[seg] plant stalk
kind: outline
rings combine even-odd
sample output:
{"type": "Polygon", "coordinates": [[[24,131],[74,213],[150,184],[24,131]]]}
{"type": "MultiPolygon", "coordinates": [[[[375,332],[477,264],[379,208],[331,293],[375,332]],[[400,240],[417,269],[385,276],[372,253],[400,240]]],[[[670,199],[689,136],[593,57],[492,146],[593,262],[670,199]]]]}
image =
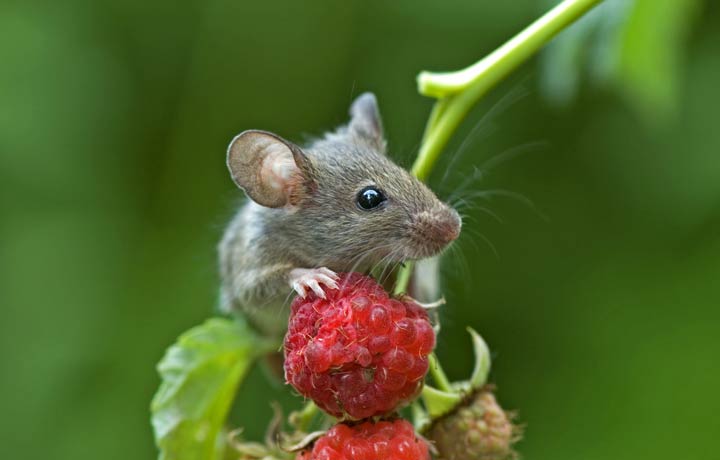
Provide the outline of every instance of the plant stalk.
{"type": "MultiPolygon", "coordinates": [[[[551,39],[561,31],[580,18],[603,0],[564,0],[555,7],[487,56],[476,63],[460,71],[443,73],[421,72],[418,76],[418,89],[421,94],[437,98],[426,127],[418,155],[410,172],[422,181],[427,181],[442,151],[469,111],[486,93],[537,52],[551,39]]],[[[406,292],[413,265],[407,264],[399,272],[395,292],[406,292]]]]}

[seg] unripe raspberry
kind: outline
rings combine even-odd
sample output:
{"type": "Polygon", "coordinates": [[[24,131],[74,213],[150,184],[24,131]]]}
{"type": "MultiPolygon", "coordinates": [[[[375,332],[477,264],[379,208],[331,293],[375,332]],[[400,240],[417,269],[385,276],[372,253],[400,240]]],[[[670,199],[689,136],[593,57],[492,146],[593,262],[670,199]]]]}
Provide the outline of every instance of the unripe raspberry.
{"type": "Polygon", "coordinates": [[[520,429],[512,423],[509,416],[498,404],[492,392],[488,389],[482,389],[470,398],[467,403],[460,406],[453,412],[436,421],[429,430],[428,438],[434,442],[439,454],[438,458],[444,460],[508,460],[517,458],[517,454],[512,448],[512,444],[520,439],[520,429]]]}
{"type": "Polygon", "coordinates": [[[334,426],[323,436],[316,440],[312,448],[299,453],[295,460],[430,460],[429,449],[425,441],[417,437],[411,424],[407,420],[398,419],[394,421],[382,421],[375,423],[368,421],[353,426],[342,423],[334,426]]]}
{"type": "Polygon", "coordinates": [[[415,398],[421,390],[424,377],[428,369],[428,356],[435,344],[435,335],[426,313],[419,305],[408,299],[393,299],[371,278],[357,273],[340,274],[339,289],[326,289],[326,299],[311,294],[304,298],[296,297],[292,304],[288,332],[284,340],[285,361],[284,366],[286,380],[301,394],[312,399],[320,407],[334,416],[361,419],[390,412],[415,398]]]}

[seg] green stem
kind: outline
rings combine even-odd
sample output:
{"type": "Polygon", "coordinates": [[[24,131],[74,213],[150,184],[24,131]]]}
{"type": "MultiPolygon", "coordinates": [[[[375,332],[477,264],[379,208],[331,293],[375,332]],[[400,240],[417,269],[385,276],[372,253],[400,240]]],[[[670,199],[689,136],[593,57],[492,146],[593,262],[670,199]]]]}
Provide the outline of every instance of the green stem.
{"type": "Polygon", "coordinates": [[[398,273],[397,279],[394,292],[395,295],[405,294],[407,290],[412,272],[413,272],[414,264],[412,261],[407,261],[398,273]]]}
{"type": "Polygon", "coordinates": [[[478,81],[492,79],[499,81],[530,57],[554,36],[583,15],[602,0],[566,0],[561,2],[548,12],[490,54],[474,64],[460,71],[436,73],[430,72],[421,72],[418,76],[419,93],[440,99],[450,95],[459,93],[478,81]]]}
{"type": "Polygon", "coordinates": [[[426,180],[442,150],[467,113],[487,91],[505,78],[521,64],[527,60],[554,36],[603,0],[565,0],[486,57],[468,68],[456,72],[442,73],[421,72],[418,78],[419,92],[424,95],[432,96],[445,101],[442,113],[434,122],[421,147],[412,171],[420,180],[426,180]]]}
{"type": "MultiPolygon", "coordinates": [[[[411,169],[412,174],[421,180],[426,182],[442,151],[471,108],[492,88],[533,55],[554,36],[578,19],[603,0],[565,0],[486,57],[467,68],[459,71],[442,73],[421,72],[418,77],[418,89],[421,94],[438,98],[433,108],[428,121],[418,155],[411,169]]],[[[413,268],[412,264],[406,264],[399,272],[395,292],[401,293],[406,292],[413,268]]]]}
{"type": "Polygon", "coordinates": [[[434,105],[425,128],[422,141],[421,146],[427,143],[430,135],[435,129],[439,120],[440,120],[445,111],[447,107],[448,99],[439,99],[434,105]]]}
{"type": "Polygon", "coordinates": [[[411,414],[414,426],[417,432],[423,432],[424,428],[430,424],[430,419],[428,414],[422,407],[418,400],[417,400],[411,404],[411,414]]]}
{"type": "Polygon", "coordinates": [[[451,385],[450,381],[443,370],[435,353],[432,353],[429,357],[429,371],[435,383],[439,389],[445,392],[453,392],[452,383],[451,385]]]}

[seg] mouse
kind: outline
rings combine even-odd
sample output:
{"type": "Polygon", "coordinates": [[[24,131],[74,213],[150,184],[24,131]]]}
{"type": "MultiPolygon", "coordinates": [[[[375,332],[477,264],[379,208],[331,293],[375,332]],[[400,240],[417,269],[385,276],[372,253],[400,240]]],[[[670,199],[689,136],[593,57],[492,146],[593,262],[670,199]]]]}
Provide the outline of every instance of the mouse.
{"type": "Polygon", "coordinates": [[[367,92],[358,96],[350,105],[349,122],[302,147],[273,133],[260,130],[246,130],[232,140],[227,151],[227,165],[231,178],[247,197],[228,225],[218,246],[221,284],[220,309],[226,312],[243,312],[252,324],[266,334],[281,336],[287,327],[288,301],[293,293],[305,297],[311,292],[323,298],[325,290],[338,288],[340,272],[368,272],[378,265],[430,258],[441,253],[459,236],[462,224],[459,214],[436,196],[430,188],[390,159],[377,101],[374,94],[367,92]]]}

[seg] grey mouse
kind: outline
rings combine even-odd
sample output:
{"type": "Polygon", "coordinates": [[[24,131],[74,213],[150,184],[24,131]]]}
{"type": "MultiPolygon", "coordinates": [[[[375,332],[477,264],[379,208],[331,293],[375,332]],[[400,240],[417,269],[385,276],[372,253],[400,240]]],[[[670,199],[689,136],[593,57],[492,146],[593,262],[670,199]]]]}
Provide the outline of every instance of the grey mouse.
{"type": "Polygon", "coordinates": [[[244,131],[232,140],[227,153],[227,164],[233,180],[249,198],[229,224],[219,245],[221,286],[221,308],[226,311],[243,310],[255,325],[268,334],[281,335],[287,326],[287,308],[283,308],[293,290],[303,297],[311,291],[324,298],[324,289],[337,287],[339,280],[336,272],[367,271],[380,264],[422,259],[439,254],[460,234],[461,220],[456,211],[438,199],[428,187],[391,161],[386,154],[386,144],[376,98],[372,93],[363,93],[351,104],[349,123],[302,148],[274,134],[258,130],[244,131]]]}

